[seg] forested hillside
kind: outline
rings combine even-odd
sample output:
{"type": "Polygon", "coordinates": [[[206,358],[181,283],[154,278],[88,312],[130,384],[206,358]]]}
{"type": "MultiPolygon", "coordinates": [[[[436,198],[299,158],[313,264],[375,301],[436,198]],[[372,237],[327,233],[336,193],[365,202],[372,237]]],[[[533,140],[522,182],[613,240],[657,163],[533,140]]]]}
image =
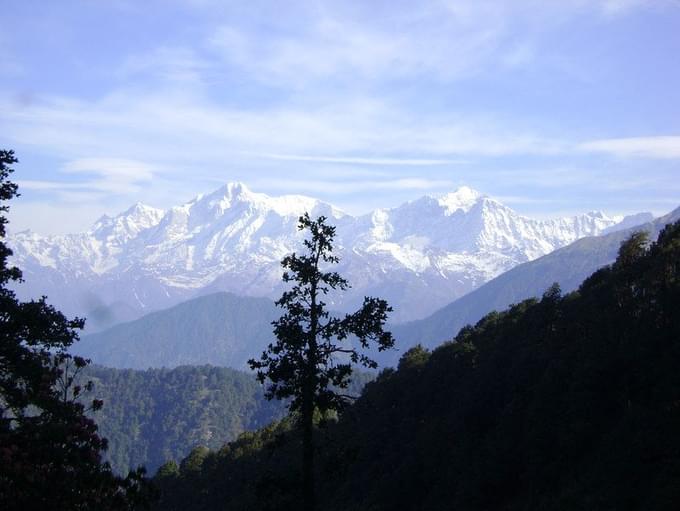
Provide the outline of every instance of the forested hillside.
{"type": "MultiPolygon", "coordinates": [[[[319,424],[317,494],[321,510],[487,510],[491,509],[526,510],[672,510],[680,506],[680,236],[680,222],[662,230],[658,242],[647,248],[643,235],[634,235],[622,244],[615,264],[595,272],[574,292],[563,296],[557,287],[550,287],[540,299],[531,299],[485,316],[476,326],[463,328],[454,340],[431,351],[417,347],[404,354],[397,370],[386,370],[338,420],[319,424]]],[[[163,492],[157,509],[244,509],[296,509],[299,502],[299,435],[288,419],[254,433],[247,434],[217,451],[196,450],[179,465],[164,465],[156,478],[163,492]]]]}
{"type": "MultiPolygon", "coordinates": [[[[265,400],[261,386],[252,374],[215,366],[184,366],[173,369],[125,370],[88,366],[82,374],[82,380],[93,380],[94,390],[85,397],[103,400],[104,406],[94,414],[101,435],[110,441],[106,457],[118,473],[126,473],[128,468],[143,464],[151,474],[166,460],[182,460],[194,447],[201,446],[215,449],[246,431],[255,430],[283,416],[285,412],[285,403],[265,400]]],[[[356,373],[350,393],[358,396],[363,385],[373,377],[370,373],[356,373]]]]}
{"type": "Polygon", "coordinates": [[[101,434],[109,440],[109,448],[106,456],[118,472],[124,472],[129,468],[142,464],[152,473],[166,460],[183,458],[193,448],[199,445],[215,448],[235,438],[244,431],[256,429],[282,416],[285,407],[280,403],[265,401],[261,387],[252,375],[231,369],[211,366],[185,366],[172,369],[122,370],[91,366],[86,368],[82,378],[94,381],[94,391],[87,396],[103,400],[104,405],[94,416],[101,434]]]}

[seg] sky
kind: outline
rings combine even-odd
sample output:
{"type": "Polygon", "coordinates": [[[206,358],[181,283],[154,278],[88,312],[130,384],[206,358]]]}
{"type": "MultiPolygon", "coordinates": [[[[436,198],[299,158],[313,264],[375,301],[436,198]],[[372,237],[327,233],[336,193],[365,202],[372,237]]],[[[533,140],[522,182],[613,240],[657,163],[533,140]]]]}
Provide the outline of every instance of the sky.
{"type": "Polygon", "coordinates": [[[368,1],[88,0],[60,1],[4,0],[0,38],[0,148],[14,149],[20,162],[13,177],[23,195],[12,203],[10,230],[30,229],[44,234],[84,231],[101,215],[119,213],[137,201],[166,209],[232,181],[241,181],[255,191],[276,195],[292,193],[318,197],[356,215],[429,194],[443,194],[465,184],[497,199],[528,217],[547,218],[594,210],[623,214],[645,211],[662,214],[680,206],[680,0],[480,0],[368,1]]]}

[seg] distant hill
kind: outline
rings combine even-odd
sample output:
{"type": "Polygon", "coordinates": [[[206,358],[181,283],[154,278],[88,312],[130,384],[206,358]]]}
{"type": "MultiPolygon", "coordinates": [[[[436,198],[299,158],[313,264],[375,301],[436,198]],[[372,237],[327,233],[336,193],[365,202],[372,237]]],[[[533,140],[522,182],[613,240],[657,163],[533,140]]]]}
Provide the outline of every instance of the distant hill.
{"type": "MultiPolygon", "coordinates": [[[[584,238],[533,261],[519,265],[439,310],[427,318],[394,326],[393,332],[402,350],[418,343],[428,347],[433,347],[453,338],[463,326],[476,323],[486,314],[494,310],[502,310],[527,298],[538,297],[556,281],[565,292],[576,289],[585,278],[598,269],[613,262],[622,241],[635,231],[642,230],[650,232],[650,239],[655,239],[665,225],[680,219],[680,207],[667,215],[637,226],[601,236],[584,238]]],[[[383,363],[394,364],[399,354],[392,352],[382,357],[383,363]]]]}
{"type": "Polygon", "coordinates": [[[218,366],[247,370],[247,360],[259,354],[273,339],[271,322],[281,314],[272,301],[265,298],[242,297],[223,292],[190,300],[169,309],[152,313],[134,321],[117,325],[104,331],[86,336],[72,347],[74,352],[105,366],[119,368],[145,369],[151,367],[173,367],[208,363],[218,366]]]}

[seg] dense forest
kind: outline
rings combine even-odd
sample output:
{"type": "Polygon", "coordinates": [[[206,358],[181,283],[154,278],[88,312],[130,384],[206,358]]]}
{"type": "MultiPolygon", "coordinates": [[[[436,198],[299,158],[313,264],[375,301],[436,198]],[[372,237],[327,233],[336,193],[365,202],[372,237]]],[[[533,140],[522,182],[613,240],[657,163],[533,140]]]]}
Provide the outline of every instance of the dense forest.
{"type": "Polygon", "coordinates": [[[131,467],[143,464],[151,474],[166,460],[181,459],[193,448],[200,445],[215,448],[235,438],[242,432],[258,428],[282,416],[284,409],[283,404],[265,400],[261,387],[252,375],[230,369],[210,366],[187,366],[174,369],[120,370],[89,365],[81,377],[94,382],[94,391],[87,397],[94,396],[104,402],[102,408],[93,414],[101,434],[110,441],[106,458],[117,472],[124,473],[131,467]]]}
{"type": "MultiPolygon", "coordinates": [[[[490,313],[473,326],[464,327],[453,340],[431,351],[417,346],[403,355],[396,370],[388,369],[366,387],[361,397],[337,419],[317,418],[317,490],[320,510],[388,510],[589,509],[594,510],[677,509],[680,499],[680,228],[677,222],[664,228],[657,242],[650,245],[643,234],[636,234],[622,243],[616,262],[587,278],[577,290],[564,296],[557,285],[548,289],[541,299],[524,300],[504,311],[490,313]]],[[[258,509],[296,509],[299,502],[300,434],[289,417],[253,433],[246,433],[218,450],[196,449],[179,464],[166,463],[155,476],[162,495],[158,510],[258,509]]]]}
{"type": "MultiPolygon", "coordinates": [[[[109,447],[105,454],[115,471],[122,474],[139,465],[144,465],[149,473],[153,473],[166,460],[181,460],[194,448],[199,446],[215,449],[246,431],[254,430],[284,416],[285,402],[265,400],[263,389],[252,374],[215,366],[185,366],[172,369],[124,370],[89,365],[81,374],[80,379],[93,381],[94,391],[85,395],[87,399],[97,398],[103,402],[103,407],[92,414],[98,424],[101,435],[109,440],[109,447]]],[[[349,392],[358,396],[363,385],[374,377],[369,373],[355,373],[349,392]]]]}

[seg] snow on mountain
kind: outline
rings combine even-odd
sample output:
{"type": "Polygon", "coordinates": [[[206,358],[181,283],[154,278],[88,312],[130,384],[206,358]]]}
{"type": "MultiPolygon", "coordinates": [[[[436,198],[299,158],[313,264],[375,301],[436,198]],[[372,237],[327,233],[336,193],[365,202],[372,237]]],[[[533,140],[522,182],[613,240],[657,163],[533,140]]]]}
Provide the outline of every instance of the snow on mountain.
{"type": "MultiPolygon", "coordinates": [[[[102,216],[87,233],[45,237],[29,232],[16,233],[8,240],[14,251],[14,261],[24,272],[26,282],[17,288],[23,298],[47,294],[52,302],[71,314],[87,315],[89,311],[107,309],[133,309],[142,313],[172,305],[195,296],[218,291],[276,298],[282,292],[280,260],[287,254],[299,249],[303,234],[297,231],[297,218],[307,211],[314,217],[324,214],[337,228],[337,251],[341,258],[340,272],[348,278],[353,288],[342,297],[328,297],[333,307],[342,310],[357,306],[365,295],[385,297],[395,309],[393,319],[401,321],[423,317],[522,262],[530,261],[585,236],[598,235],[622,222],[624,218],[611,218],[598,211],[556,220],[535,220],[520,215],[495,200],[466,187],[441,196],[425,196],[392,209],[380,209],[356,218],[316,199],[295,195],[273,197],[253,192],[241,183],[230,183],[215,191],[164,212],[138,203],[116,217],[102,216]]],[[[636,219],[627,217],[626,224],[636,219]]]]}

